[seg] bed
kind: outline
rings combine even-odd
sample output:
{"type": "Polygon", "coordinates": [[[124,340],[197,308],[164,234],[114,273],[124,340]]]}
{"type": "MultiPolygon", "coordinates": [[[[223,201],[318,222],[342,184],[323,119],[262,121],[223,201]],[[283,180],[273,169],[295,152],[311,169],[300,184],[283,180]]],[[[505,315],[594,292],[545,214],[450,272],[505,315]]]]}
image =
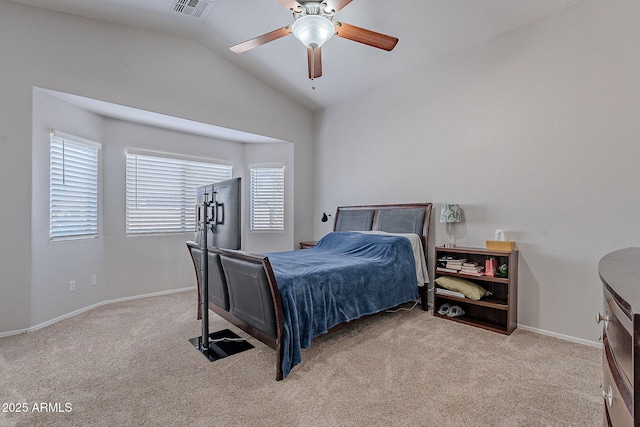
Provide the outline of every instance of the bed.
{"type": "MultiPolygon", "coordinates": [[[[420,296],[426,310],[426,259],[431,203],[417,204],[350,206],[337,208],[333,230],[310,249],[271,253],[259,255],[240,251],[208,247],[208,259],[209,309],[276,351],[276,380],[282,380],[302,359],[301,349],[309,346],[313,339],[351,321],[415,300],[420,296]]],[[[202,275],[202,249],[194,242],[186,242],[194,264],[199,289],[202,275]]]]}

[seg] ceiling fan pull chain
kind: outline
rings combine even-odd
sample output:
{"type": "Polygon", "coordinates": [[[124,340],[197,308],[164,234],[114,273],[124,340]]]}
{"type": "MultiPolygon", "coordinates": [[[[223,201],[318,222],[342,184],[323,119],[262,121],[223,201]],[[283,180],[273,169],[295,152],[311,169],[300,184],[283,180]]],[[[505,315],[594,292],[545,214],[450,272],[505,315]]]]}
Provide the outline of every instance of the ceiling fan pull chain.
{"type": "Polygon", "coordinates": [[[315,72],[315,48],[312,47],[311,64],[311,79],[310,77],[312,84],[312,90],[315,90],[314,80],[315,72]]]}

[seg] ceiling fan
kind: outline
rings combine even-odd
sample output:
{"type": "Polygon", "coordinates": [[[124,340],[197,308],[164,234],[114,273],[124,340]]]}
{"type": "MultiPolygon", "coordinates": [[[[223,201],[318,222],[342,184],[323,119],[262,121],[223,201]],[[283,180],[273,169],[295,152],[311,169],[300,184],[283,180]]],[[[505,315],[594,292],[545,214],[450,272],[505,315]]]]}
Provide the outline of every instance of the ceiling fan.
{"type": "Polygon", "coordinates": [[[234,52],[241,53],[288,35],[292,33],[297,38],[307,47],[309,78],[314,79],[322,76],[322,69],[321,46],[335,35],[347,39],[388,51],[392,50],[398,42],[398,38],[365,29],[341,22],[333,22],[334,14],[349,4],[353,0],[325,0],[321,2],[317,1],[291,0],[274,0],[279,4],[293,12],[294,22],[291,24],[233,46],[229,48],[234,52]]]}

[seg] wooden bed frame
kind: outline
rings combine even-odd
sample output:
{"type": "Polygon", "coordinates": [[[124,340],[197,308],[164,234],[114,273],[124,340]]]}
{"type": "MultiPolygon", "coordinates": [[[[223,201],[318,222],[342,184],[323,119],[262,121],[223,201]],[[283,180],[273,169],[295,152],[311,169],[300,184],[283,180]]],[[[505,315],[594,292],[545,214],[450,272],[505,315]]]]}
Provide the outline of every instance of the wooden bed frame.
{"type": "MultiPolygon", "coordinates": [[[[284,324],[282,298],[268,257],[235,250],[208,247],[209,309],[221,317],[275,350],[277,371],[276,380],[283,380],[282,364],[284,324]]],[[[382,231],[400,233],[412,232],[420,235],[426,260],[429,228],[432,204],[428,203],[354,206],[338,207],[335,218],[334,231],[382,231]]],[[[202,248],[190,240],[187,245],[193,261],[198,285],[198,319],[201,318],[200,284],[202,272],[202,248]]],[[[422,301],[422,308],[426,310],[426,286],[422,286],[420,294],[422,301]]]]}

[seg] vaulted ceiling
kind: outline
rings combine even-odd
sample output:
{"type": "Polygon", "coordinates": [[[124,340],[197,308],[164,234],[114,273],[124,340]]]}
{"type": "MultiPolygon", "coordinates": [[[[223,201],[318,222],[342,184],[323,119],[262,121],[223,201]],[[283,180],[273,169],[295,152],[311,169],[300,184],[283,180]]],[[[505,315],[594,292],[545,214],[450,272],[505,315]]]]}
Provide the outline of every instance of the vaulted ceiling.
{"type": "Polygon", "coordinates": [[[80,16],[172,34],[192,39],[238,66],[313,111],[346,101],[445,57],[475,46],[569,6],[578,0],[354,0],[334,15],[336,20],[397,37],[400,41],[393,51],[389,52],[337,37],[332,38],[322,49],[323,76],[311,82],[308,77],[306,48],[292,34],[241,54],[231,52],[228,47],[292,23],[294,14],[273,0],[10,0],[15,2],[80,16]],[[182,12],[175,11],[176,6],[186,6],[182,12]]]}

